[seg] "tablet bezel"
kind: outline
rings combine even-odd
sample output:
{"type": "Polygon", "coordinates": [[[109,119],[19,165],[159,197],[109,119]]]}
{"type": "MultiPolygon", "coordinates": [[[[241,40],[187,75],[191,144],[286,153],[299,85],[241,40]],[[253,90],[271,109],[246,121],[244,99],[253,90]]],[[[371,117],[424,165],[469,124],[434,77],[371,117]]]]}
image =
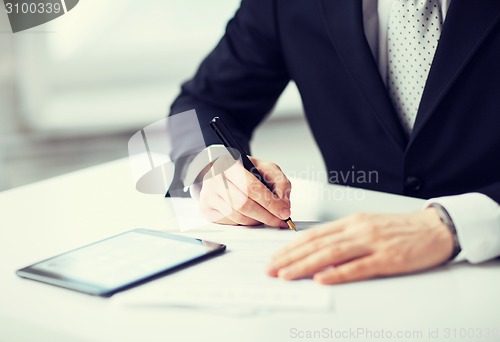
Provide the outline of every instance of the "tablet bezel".
{"type": "Polygon", "coordinates": [[[40,261],[16,271],[17,275],[23,278],[29,279],[92,295],[104,297],[109,297],[117,293],[142,284],[166,275],[172,273],[221,253],[225,251],[226,247],[225,245],[209,241],[152,230],[139,228],[127,231],[95,242],[66,252],[40,261]],[[105,287],[95,284],[77,279],[66,277],[62,274],[49,272],[34,268],[39,264],[94,245],[129,233],[138,233],[178,241],[182,243],[187,243],[201,245],[205,246],[205,254],[187,259],[173,266],[167,266],[155,273],[142,277],[136,279],[130,282],[121,284],[115,287],[105,287]]]}

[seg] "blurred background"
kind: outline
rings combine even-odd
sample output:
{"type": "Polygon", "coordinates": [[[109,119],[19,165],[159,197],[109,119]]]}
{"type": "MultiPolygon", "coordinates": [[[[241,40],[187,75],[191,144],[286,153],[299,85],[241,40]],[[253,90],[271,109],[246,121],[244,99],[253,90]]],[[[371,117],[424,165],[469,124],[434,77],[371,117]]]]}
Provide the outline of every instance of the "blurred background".
{"type": "MultiPolygon", "coordinates": [[[[239,5],[240,0],[105,0],[81,0],[74,9],[58,19],[30,30],[12,34],[4,8],[0,12],[0,191],[127,156],[127,141],[140,128],[165,117],[171,103],[179,91],[180,84],[192,76],[203,57],[212,49],[223,34],[226,23],[234,14],[239,5]]],[[[258,157],[275,161],[286,171],[292,171],[304,178],[315,178],[322,170],[322,161],[303,117],[299,95],[294,85],[290,84],[275,109],[273,114],[257,132],[253,140],[253,154],[258,157]]]]}

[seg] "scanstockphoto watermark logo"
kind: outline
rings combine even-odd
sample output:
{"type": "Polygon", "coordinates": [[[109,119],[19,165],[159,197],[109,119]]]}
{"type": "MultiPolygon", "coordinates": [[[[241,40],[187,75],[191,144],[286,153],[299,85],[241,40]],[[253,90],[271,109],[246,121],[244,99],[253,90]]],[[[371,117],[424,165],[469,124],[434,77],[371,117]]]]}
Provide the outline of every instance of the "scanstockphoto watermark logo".
{"type": "Polygon", "coordinates": [[[5,11],[6,11],[13,33],[30,29],[58,18],[70,11],[78,4],[79,0],[41,0],[37,1],[19,0],[4,0],[5,11]]]}
{"type": "Polygon", "coordinates": [[[289,329],[288,336],[291,340],[308,341],[395,341],[447,341],[454,342],[458,340],[463,341],[477,342],[484,341],[498,341],[500,337],[500,330],[495,327],[431,327],[427,329],[402,329],[380,328],[375,329],[364,327],[349,328],[341,329],[326,327],[319,329],[310,330],[293,327],[289,329]]]}

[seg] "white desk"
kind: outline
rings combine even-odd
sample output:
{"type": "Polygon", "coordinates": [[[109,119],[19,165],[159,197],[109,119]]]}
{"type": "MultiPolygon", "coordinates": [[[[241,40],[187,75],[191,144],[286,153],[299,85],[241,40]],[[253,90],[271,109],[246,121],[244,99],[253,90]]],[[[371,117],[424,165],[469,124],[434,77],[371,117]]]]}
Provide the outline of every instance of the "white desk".
{"type": "MultiPolygon", "coordinates": [[[[298,341],[387,340],[390,333],[393,340],[418,341],[500,341],[500,336],[485,336],[489,329],[500,328],[500,262],[492,262],[477,266],[462,264],[440,268],[431,272],[402,277],[383,279],[331,287],[334,295],[334,308],[327,313],[284,312],[233,317],[200,310],[121,306],[108,299],[97,298],[19,278],[14,273],[16,269],[60,252],[136,227],[173,230],[175,223],[169,210],[169,200],[156,196],[138,193],[132,184],[126,159],[5,192],[0,194],[0,342],[31,341],[203,341],[298,341]],[[299,338],[300,334],[320,330],[321,338],[299,338]],[[361,334],[356,338],[354,332],[372,333],[372,338],[361,334]],[[402,332],[414,337],[395,338],[402,332]],[[344,333],[343,338],[334,338],[336,334],[344,333]],[[434,335],[439,328],[439,336],[434,335]]],[[[422,201],[367,191],[347,192],[342,187],[313,185],[300,181],[294,181],[293,216],[295,220],[325,220],[358,211],[402,211],[420,208],[422,201]]],[[[190,233],[204,238],[207,232],[197,231],[190,233]]],[[[209,261],[195,267],[209,267],[209,261]]],[[[248,234],[262,234],[258,229],[248,234]]],[[[289,233],[275,230],[274,234],[289,233]]],[[[229,227],[220,229],[247,229],[229,227]]]]}

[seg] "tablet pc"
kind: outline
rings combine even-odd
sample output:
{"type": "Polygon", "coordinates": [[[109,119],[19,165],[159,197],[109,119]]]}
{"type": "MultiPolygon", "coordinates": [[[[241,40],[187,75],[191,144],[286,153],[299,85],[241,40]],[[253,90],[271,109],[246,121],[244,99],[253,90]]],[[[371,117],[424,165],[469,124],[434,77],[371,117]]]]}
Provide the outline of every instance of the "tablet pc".
{"type": "Polygon", "coordinates": [[[227,246],[218,243],[156,231],[144,229],[134,229],[39,262],[21,269],[16,272],[18,276],[93,295],[108,297],[118,292],[140,284],[223,252],[227,246]]]}

